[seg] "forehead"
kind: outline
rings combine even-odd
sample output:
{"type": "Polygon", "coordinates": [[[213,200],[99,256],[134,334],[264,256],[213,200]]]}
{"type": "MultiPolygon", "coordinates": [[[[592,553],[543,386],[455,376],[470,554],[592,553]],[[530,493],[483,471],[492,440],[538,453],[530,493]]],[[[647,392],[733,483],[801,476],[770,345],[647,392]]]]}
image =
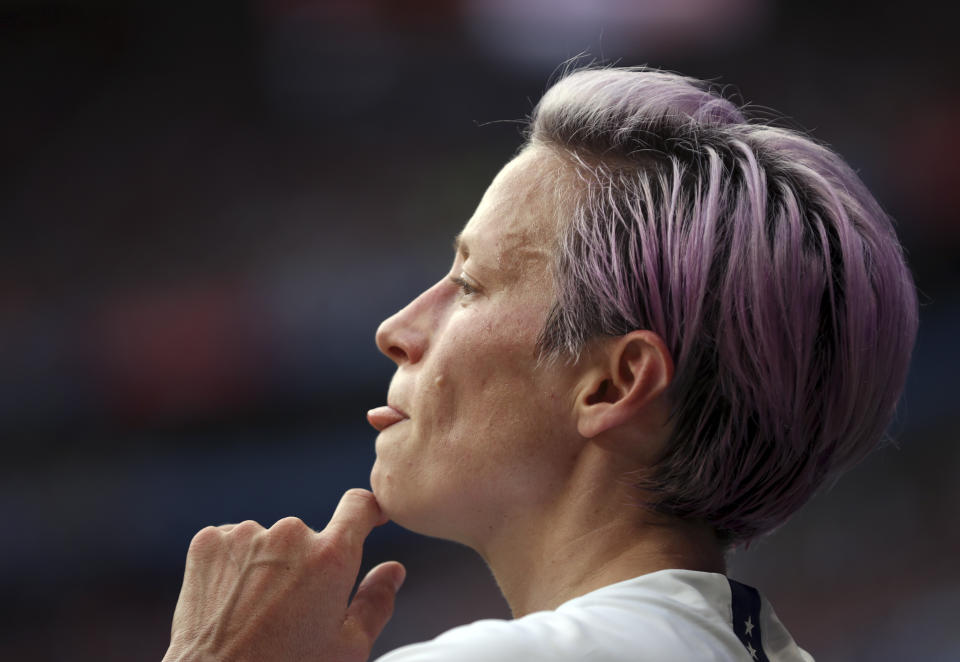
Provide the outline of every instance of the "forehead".
{"type": "Polygon", "coordinates": [[[484,195],[474,214],[457,239],[458,247],[462,253],[505,272],[517,272],[535,264],[546,264],[551,256],[557,230],[558,190],[563,163],[552,151],[544,147],[527,147],[498,173],[484,195]]]}

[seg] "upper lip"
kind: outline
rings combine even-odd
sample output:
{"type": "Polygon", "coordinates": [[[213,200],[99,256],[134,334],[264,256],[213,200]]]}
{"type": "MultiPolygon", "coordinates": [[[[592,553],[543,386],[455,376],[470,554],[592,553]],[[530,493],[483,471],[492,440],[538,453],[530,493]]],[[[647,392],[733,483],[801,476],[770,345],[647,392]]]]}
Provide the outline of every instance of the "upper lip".
{"type": "Polygon", "coordinates": [[[387,405],[396,411],[400,414],[405,418],[409,418],[409,415],[401,408],[392,402],[388,399],[387,405]]]}

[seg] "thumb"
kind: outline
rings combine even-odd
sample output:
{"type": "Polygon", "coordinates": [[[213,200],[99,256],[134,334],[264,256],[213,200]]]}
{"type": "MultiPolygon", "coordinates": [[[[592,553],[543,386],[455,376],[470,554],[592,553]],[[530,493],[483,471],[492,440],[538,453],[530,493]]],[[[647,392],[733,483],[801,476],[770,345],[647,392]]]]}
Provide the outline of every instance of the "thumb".
{"type": "Polygon", "coordinates": [[[371,646],[393,614],[395,595],[405,580],[406,571],[403,565],[395,561],[390,561],[379,565],[370,570],[360,584],[347,612],[347,618],[353,621],[368,636],[371,646]]]}

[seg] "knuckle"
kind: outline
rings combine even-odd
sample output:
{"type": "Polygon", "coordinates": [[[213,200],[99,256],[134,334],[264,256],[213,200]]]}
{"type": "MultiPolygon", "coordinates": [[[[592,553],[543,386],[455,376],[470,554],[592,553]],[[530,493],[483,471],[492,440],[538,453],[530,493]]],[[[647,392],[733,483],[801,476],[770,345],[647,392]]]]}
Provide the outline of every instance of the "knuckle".
{"type": "Polygon", "coordinates": [[[219,546],[223,534],[217,527],[211,526],[206,526],[195,534],[192,539],[189,546],[189,553],[196,555],[219,546]]]}
{"type": "Polygon", "coordinates": [[[276,550],[283,550],[286,554],[295,549],[303,549],[309,538],[311,530],[303,521],[295,517],[286,517],[279,520],[266,531],[264,541],[267,546],[276,550]]]}
{"type": "Polygon", "coordinates": [[[228,533],[231,537],[245,540],[253,537],[264,529],[257,521],[249,520],[245,520],[232,528],[228,533]]]}
{"type": "Polygon", "coordinates": [[[284,517],[276,522],[270,529],[271,533],[277,534],[283,537],[297,535],[302,535],[310,530],[302,520],[296,517],[284,517]]]}

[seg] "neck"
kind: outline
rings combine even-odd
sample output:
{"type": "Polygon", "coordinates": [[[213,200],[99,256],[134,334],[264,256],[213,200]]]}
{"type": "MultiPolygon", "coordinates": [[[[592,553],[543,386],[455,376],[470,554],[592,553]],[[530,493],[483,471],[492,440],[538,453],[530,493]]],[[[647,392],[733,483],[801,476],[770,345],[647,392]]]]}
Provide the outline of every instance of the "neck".
{"type": "Polygon", "coordinates": [[[662,569],[685,569],[725,573],[725,563],[722,549],[707,524],[666,518],[641,507],[641,497],[623,479],[624,473],[604,450],[591,446],[585,450],[565,486],[555,492],[561,496],[523,515],[479,550],[489,565],[515,617],[536,611],[555,608],[568,600],[604,586],[662,569]]]}

